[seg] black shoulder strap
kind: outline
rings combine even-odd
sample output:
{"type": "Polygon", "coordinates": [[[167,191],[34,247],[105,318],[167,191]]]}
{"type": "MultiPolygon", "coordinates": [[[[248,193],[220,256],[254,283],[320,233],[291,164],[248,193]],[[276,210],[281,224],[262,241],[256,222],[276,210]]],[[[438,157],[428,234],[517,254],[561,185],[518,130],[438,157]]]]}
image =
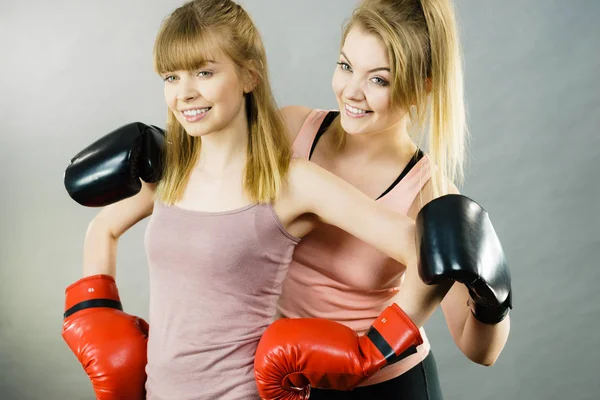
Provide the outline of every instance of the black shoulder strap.
{"type": "Polygon", "coordinates": [[[424,154],[421,149],[417,149],[414,156],[410,160],[399,176],[396,179],[377,199],[379,199],[384,196],[392,190],[408,173],[422,158],[424,154]]]}
{"type": "Polygon", "coordinates": [[[339,111],[329,111],[322,122],[313,141],[310,151],[309,156],[309,160],[313,153],[317,143],[320,138],[329,127],[335,118],[339,115],[339,111]]]}

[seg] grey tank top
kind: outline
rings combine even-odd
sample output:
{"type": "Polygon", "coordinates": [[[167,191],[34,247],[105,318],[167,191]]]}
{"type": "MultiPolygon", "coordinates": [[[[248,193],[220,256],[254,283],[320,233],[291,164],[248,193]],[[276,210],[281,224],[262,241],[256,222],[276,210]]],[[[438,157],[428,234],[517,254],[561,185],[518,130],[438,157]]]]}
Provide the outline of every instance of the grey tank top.
{"type": "Polygon", "coordinates": [[[253,370],[254,354],[261,335],[273,319],[285,275],[298,239],[285,231],[270,204],[255,204],[224,212],[206,212],[187,210],[157,202],[146,230],[145,244],[149,267],[150,293],[148,356],[146,389],[148,400],[232,399],[258,399],[253,370]]]}

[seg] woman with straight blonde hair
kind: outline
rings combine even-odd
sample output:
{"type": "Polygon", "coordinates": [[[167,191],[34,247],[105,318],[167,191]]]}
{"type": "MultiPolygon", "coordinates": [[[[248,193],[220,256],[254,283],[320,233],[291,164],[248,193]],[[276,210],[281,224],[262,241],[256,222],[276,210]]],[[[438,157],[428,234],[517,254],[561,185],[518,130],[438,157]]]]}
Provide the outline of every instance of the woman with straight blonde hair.
{"type": "MultiPolygon", "coordinates": [[[[298,106],[287,106],[282,111],[297,156],[311,161],[348,182],[372,199],[392,210],[414,219],[424,206],[440,196],[459,193],[455,185],[462,183],[467,139],[460,46],[455,13],[450,0],[364,0],[355,10],[343,32],[339,56],[332,83],[340,111],[314,110],[298,106]]],[[[278,306],[279,316],[291,318],[325,318],[344,324],[359,334],[366,333],[378,315],[408,289],[405,280],[406,266],[390,258],[371,245],[334,226],[320,224],[296,246],[278,306]]],[[[511,303],[510,273],[505,263],[491,264],[470,271],[470,264],[457,265],[435,272],[438,278],[463,282],[454,284],[441,305],[452,337],[463,353],[477,364],[490,365],[496,361],[508,338],[510,322],[507,316],[511,303]],[[483,284],[490,290],[477,287],[483,284]]],[[[415,353],[369,377],[352,391],[320,390],[313,388],[310,399],[442,399],[442,394],[435,363],[425,332],[421,329],[424,342],[415,353]]]]}
{"type": "MultiPolygon", "coordinates": [[[[67,287],[63,336],[88,373],[98,399],[257,399],[259,395],[254,373],[254,357],[260,338],[273,320],[283,280],[297,243],[317,226],[317,220],[337,227],[373,246],[405,267],[403,293],[372,322],[379,336],[358,336],[344,325],[324,321],[302,321],[308,324],[325,322],[336,344],[345,336],[349,358],[360,346],[370,352],[361,355],[360,364],[378,368],[410,352],[423,341],[419,329],[438,305],[450,286],[447,282],[422,282],[417,268],[450,251],[435,244],[437,235],[446,236],[458,225],[448,220],[445,228],[437,228],[429,222],[444,223],[444,215],[422,214],[421,224],[373,201],[349,184],[307,160],[293,159],[283,122],[276,109],[268,79],[265,52],[260,36],[247,13],[231,0],[192,0],[174,11],[162,24],[154,45],[154,66],[164,81],[164,93],[168,111],[167,132],[141,123],[129,124],[101,138],[73,158],[65,173],[65,184],[72,198],[87,206],[107,206],[90,222],[84,246],[84,278],[67,287]],[[150,324],[123,312],[115,280],[117,239],[133,225],[150,215],[145,241],[150,277],[150,324]]],[[[298,332],[322,332],[318,327],[304,326],[298,332]]]]}

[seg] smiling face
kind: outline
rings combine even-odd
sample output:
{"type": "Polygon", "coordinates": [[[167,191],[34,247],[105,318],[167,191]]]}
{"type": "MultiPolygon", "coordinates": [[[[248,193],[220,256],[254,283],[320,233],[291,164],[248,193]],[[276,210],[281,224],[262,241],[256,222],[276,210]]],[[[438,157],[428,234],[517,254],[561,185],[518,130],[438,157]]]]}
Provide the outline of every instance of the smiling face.
{"type": "Polygon", "coordinates": [[[248,91],[245,86],[238,67],[224,55],[218,53],[214,58],[201,63],[199,68],[192,70],[182,70],[165,72],[161,74],[164,80],[164,93],[166,102],[170,110],[189,135],[194,136],[201,136],[224,129],[231,125],[234,120],[244,117],[245,109],[244,93],[248,91]]]}
{"type": "Polygon", "coordinates": [[[362,134],[383,131],[399,123],[406,115],[407,111],[398,106],[392,107],[390,80],[391,82],[389,59],[387,50],[381,39],[375,35],[365,32],[358,26],[354,26],[347,35],[339,57],[338,64],[332,79],[332,86],[337,99],[340,111],[342,128],[349,134],[362,134]]]}

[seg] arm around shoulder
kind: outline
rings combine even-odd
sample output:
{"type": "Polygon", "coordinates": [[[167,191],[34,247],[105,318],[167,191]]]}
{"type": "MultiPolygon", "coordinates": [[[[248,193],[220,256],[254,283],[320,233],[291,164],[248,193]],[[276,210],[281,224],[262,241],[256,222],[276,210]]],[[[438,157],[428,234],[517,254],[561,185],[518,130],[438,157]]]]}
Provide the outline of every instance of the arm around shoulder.
{"type": "Polygon", "coordinates": [[[396,260],[404,264],[414,261],[414,221],[374,201],[349,183],[308,160],[294,159],[291,164],[290,173],[290,192],[298,209],[297,214],[312,213],[325,223],[335,226],[372,245],[396,260]]]}
{"type": "Polygon", "coordinates": [[[417,252],[415,244],[415,224],[413,220],[373,200],[350,184],[325,170],[305,160],[295,160],[290,171],[291,188],[296,188],[292,193],[302,212],[311,212],[324,222],[338,227],[381,251],[406,266],[407,270],[402,293],[397,298],[397,303],[417,326],[422,326],[434,311],[449,288],[447,284],[428,286],[420,280],[417,268],[417,252]]]}

